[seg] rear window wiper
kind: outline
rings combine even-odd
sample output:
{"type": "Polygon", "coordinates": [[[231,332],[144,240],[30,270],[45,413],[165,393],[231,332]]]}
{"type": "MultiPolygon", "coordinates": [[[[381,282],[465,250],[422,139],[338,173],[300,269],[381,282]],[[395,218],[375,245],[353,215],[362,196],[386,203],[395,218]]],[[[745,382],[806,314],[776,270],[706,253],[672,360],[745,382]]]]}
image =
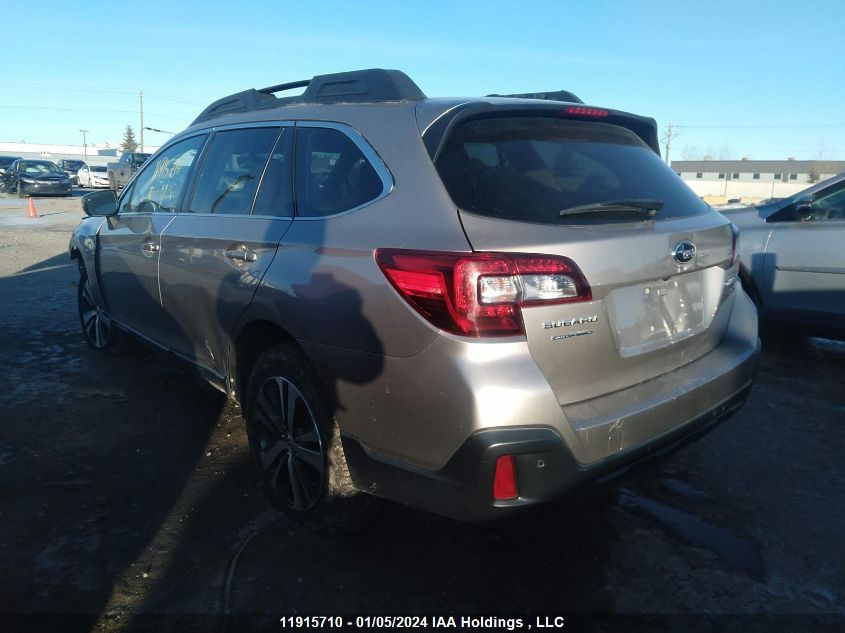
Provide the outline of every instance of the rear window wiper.
{"type": "Polygon", "coordinates": [[[560,217],[575,215],[582,215],[601,213],[633,213],[650,218],[654,217],[664,206],[664,202],[659,200],[649,199],[632,199],[628,200],[617,200],[576,206],[564,209],[559,212],[560,217]]]}

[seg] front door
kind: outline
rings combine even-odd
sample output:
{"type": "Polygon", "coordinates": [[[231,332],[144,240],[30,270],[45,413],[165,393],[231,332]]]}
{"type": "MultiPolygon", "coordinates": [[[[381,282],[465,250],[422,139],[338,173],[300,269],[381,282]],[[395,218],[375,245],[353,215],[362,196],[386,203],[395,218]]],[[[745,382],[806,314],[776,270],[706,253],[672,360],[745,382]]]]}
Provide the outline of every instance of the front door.
{"type": "Polygon", "coordinates": [[[783,220],[773,223],[773,231],[766,250],[766,281],[771,288],[770,307],[775,312],[800,312],[812,315],[822,325],[832,325],[827,319],[845,317],[845,249],[841,248],[845,240],[845,182],[840,182],[816,193],[812,202],[793,212],[784,208],[783,220]]]}
{"type": "Polygon", "coordinates": [[[167,317],[162,311],[160,291],[158,283],[158,265],[161,252],[161,234],[173,220],[192,166],[205,137],[195,136],[176,143],[146,166],[133,185],[121,198],[118,214],[104,222],[99,232],[99,284],[111,316],[121,325],[156,343],[160,343],[160,334],[165,329],[167,317]]]}

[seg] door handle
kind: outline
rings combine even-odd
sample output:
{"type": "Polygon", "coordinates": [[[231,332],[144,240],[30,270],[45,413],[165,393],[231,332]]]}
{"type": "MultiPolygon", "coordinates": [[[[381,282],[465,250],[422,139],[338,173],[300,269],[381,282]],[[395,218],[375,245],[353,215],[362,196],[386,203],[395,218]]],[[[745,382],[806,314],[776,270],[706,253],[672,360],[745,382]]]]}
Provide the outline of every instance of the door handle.
{"type": "Polygon", "coordinates": [[[153,242],[144,242],[141,246],[141,250],[145,253],[154,253],[160,251],[160,244],[153,242]]]}
{"type": "Polygon", "coordinates": [[[235,250],[227,250],[225,254],[227,258],[234,260],[248,262],[255,262],[258,257],[257,253],[248,249],[239,249],[235,250]]]}

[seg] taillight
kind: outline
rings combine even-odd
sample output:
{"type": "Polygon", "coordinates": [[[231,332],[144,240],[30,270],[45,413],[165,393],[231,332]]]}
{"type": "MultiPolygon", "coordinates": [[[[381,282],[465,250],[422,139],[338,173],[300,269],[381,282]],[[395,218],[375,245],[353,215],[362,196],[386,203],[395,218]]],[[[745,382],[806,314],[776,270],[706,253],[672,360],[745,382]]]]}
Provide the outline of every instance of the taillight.
{"type": "Polygon", "coordinates": [[[490,253],[454,253],[392,249],[378,249],[375,253],[376,261],[388,279],[404,299],[431,323],[448,332],[469,336],[496,336],[520,334],[524,332],[520,306],[591,301],[591,290],[579,268],[569,258],[546,255],[490,253]]]}

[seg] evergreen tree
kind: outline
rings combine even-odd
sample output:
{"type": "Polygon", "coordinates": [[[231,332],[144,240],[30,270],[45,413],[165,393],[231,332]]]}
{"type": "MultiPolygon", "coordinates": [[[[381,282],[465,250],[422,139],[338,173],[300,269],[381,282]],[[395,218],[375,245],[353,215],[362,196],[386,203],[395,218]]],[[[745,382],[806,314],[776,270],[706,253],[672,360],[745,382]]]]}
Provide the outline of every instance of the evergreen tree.
{"type": "Polygon", "coordinates": [[[134,132],[131,125],[127,125],[124,132],[124,137],[122,142],[120,148],[122,152],[134,152],[138,150],[138,145],[135,139],[134,132]]]}

